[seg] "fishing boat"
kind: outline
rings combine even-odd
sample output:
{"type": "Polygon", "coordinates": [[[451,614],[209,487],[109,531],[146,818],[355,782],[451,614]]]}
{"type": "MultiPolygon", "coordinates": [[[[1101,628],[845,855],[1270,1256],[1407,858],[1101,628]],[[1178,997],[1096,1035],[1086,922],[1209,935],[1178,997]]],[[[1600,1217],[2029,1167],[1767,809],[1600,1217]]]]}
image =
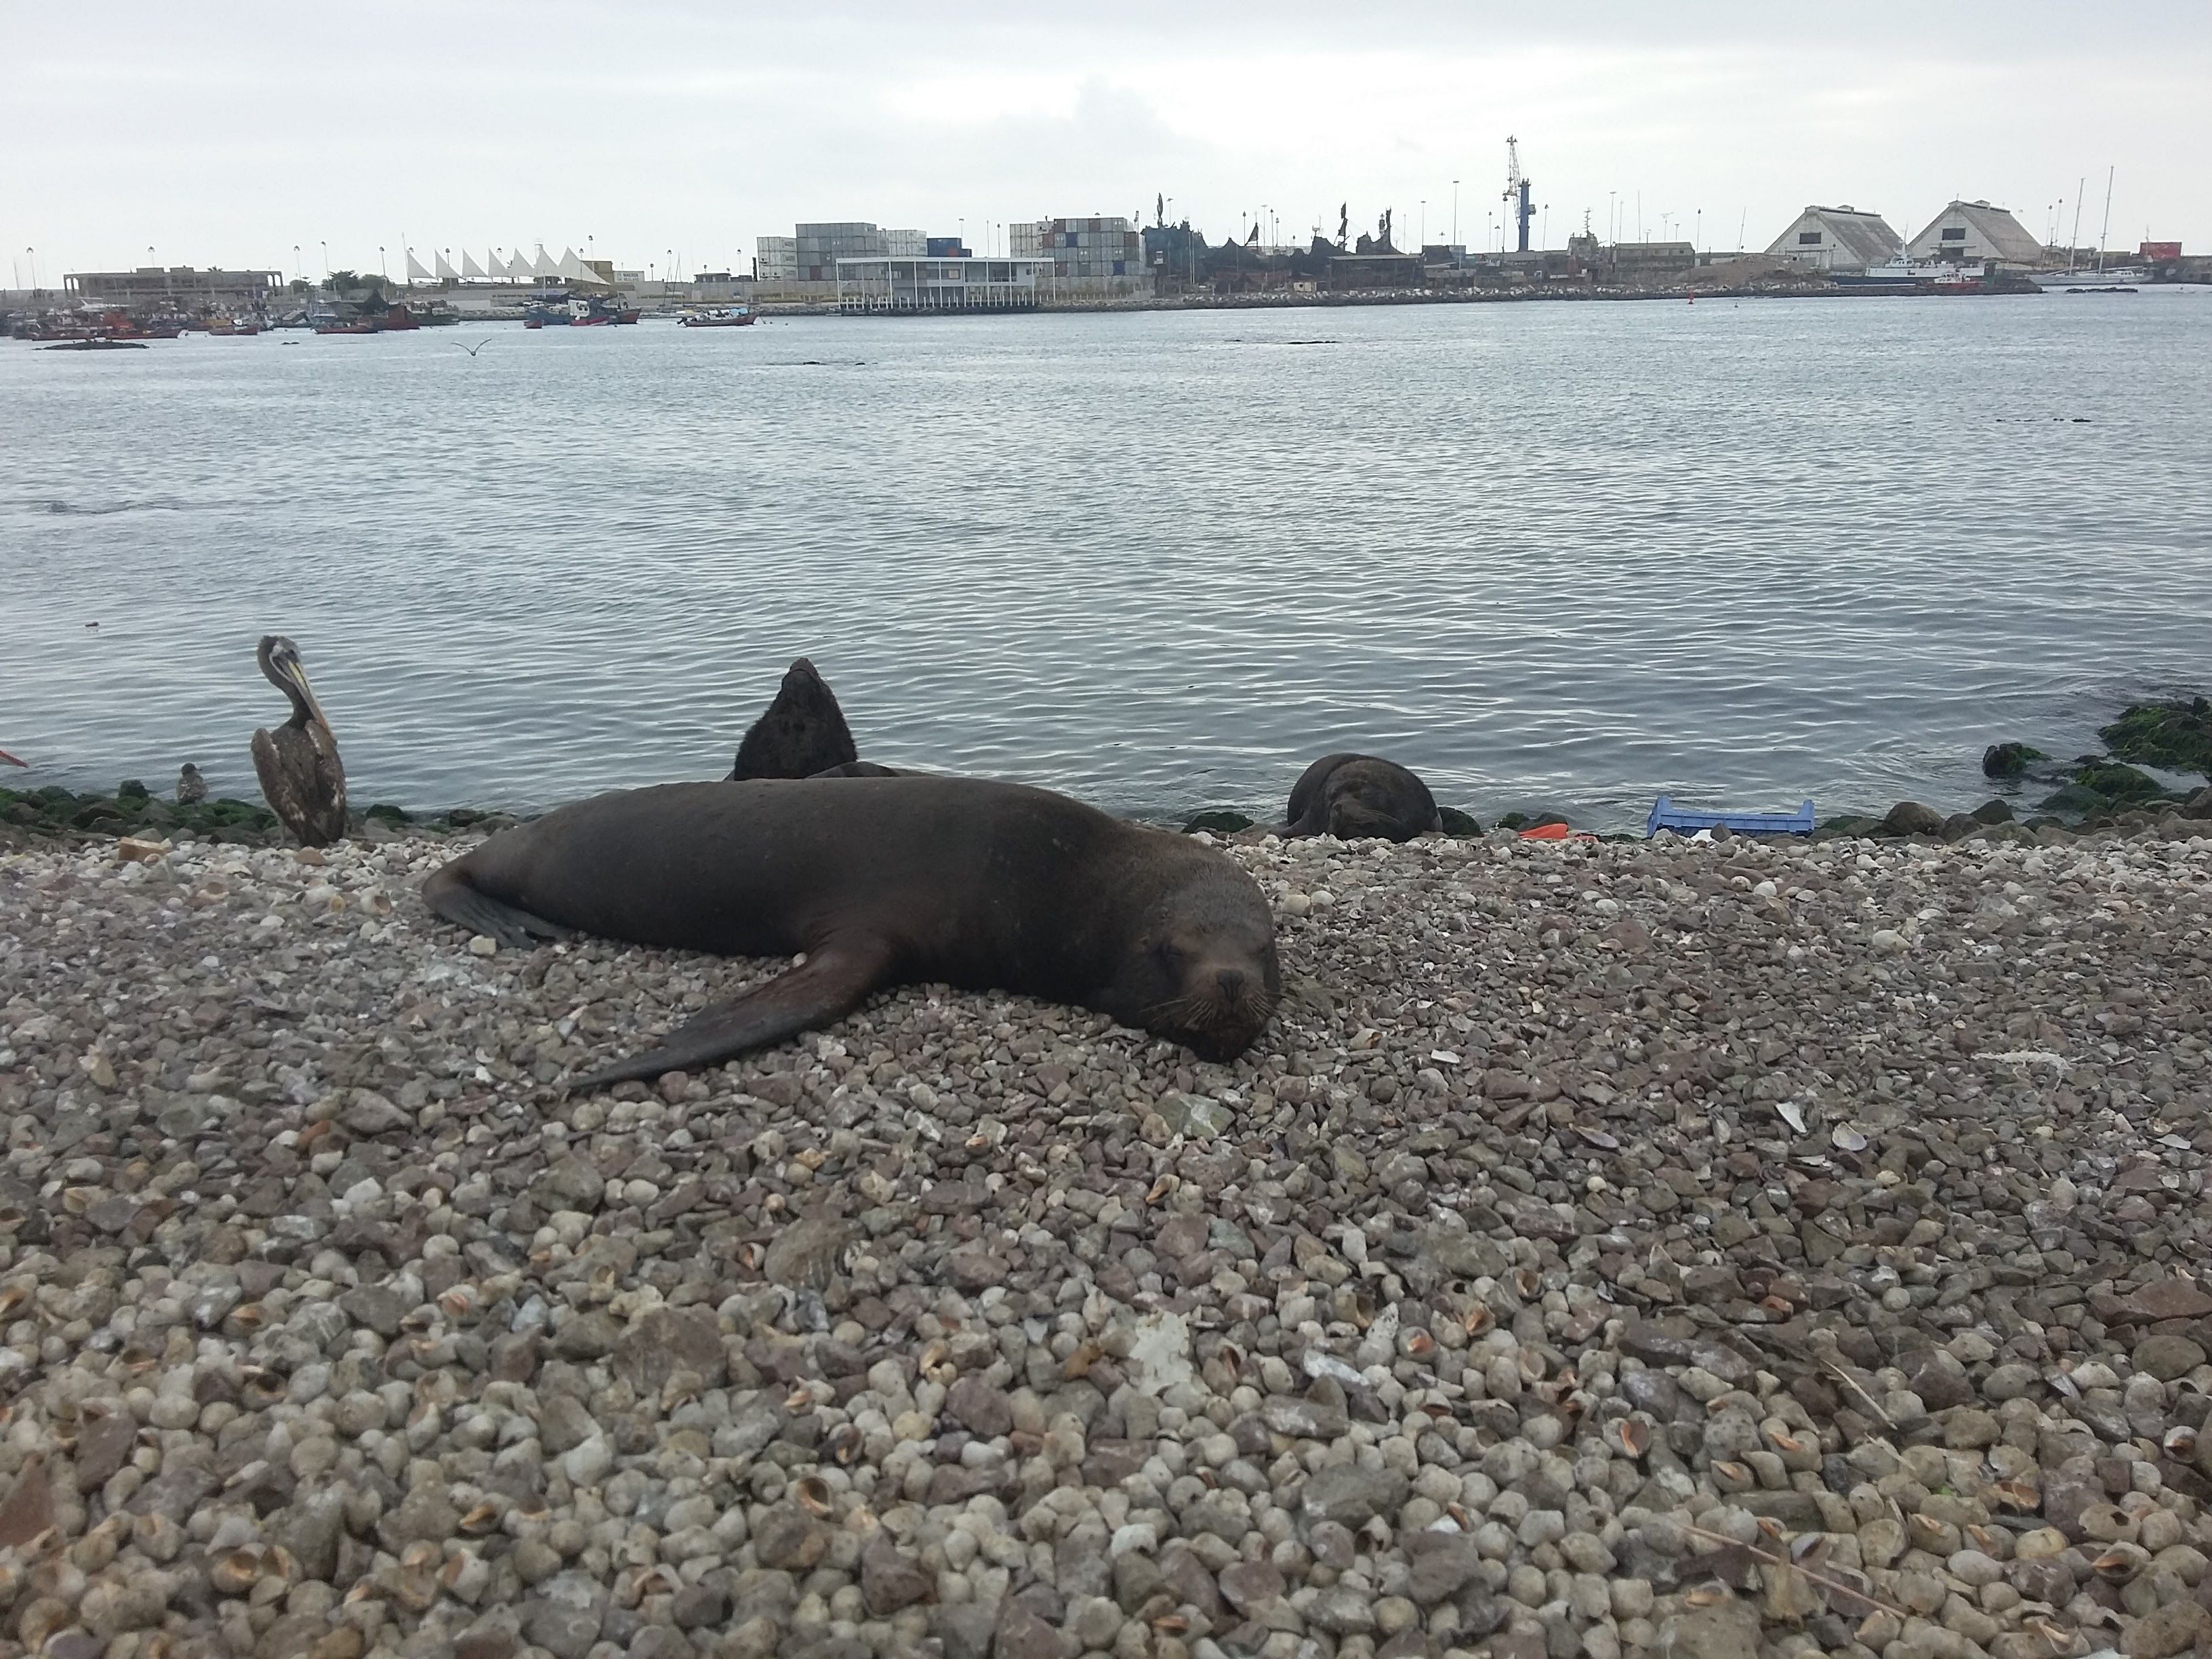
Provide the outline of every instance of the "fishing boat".
{"type": "Polygon", "coordinates": [[[523,309],[526,328],[553,326],[600,326],[637,324],[641,313],[637,307],[623,307],[599,295],[576,295],[564,290],[532,295],[523,309]]]}
{"type": "Polygon", "coordinates": [[[183,331],[183,324],[167,320],[141,321],[123,309],[111,309],[97,313],[82,309],[73,313],[55,313],[18,326],[17,337],[35,341],[76,343],[111,340],[131,341],[177,338],[183,331]]]}
{"type": "Polygon", "coordinates": [[[757,319],[748,307],[719,309],[702,313],[696,313],[679,317],[679,325],[690,328],[732,327],[750,325],[757,319]]]}
{"type": "Polygon", "coordinates": [[[327,321],[316,323],[314,331],[318,335],[353,336],[414,331],[421,325],[404,305],[393,304],[384,310],[366,310],[349,319],[332,318],[327,321]]]}

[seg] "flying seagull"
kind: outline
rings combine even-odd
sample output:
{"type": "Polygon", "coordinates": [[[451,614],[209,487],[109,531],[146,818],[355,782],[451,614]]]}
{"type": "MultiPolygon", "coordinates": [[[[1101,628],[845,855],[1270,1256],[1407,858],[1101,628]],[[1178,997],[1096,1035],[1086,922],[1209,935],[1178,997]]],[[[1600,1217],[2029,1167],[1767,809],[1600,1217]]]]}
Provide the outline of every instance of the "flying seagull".
{"type": "Polygon", "coordinates": [[[493,337],[486,336],[473,346],[464,345],[463,349],[473,358],[493,337]]]}

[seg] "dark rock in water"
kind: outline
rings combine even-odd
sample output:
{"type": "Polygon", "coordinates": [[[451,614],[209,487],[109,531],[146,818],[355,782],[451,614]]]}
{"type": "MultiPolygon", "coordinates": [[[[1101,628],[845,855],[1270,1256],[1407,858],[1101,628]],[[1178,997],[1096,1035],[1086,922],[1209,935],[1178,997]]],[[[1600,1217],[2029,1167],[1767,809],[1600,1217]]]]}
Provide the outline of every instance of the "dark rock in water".
{"type": "Polygon", "coordinates": [[[2190,796],[2179,811],[2183,817],[2196,820],[2212,819],[2212,785],[2209,785],[2190,796]]]}
{"type": "Polygon", "coordinates": [[[2175,770],[2212,775],[2212,703],[2203,697],[2130,706],[2116,721],[2101,728],[2099,734],[2114,756],[2122,760],[2175,770]]]}
{"type": "Polygon", "coordinates": [[[1211,809],[1194,815],[1184,827],[1183,833],[1189,834],[1202,830],[1219,834],[1235,833],[1254,827],[1255,820],[1241,813],[1229,809],[1211,809]]]}
{"type": "Polygon", "coordinates": [[[1954,813],[1945,820],[1941,833],[1945,842],[1956,842],[1984,827],[1982,821],[1969,813],[1954,813]]]}
{"type": "Polygon", "coordinates": [[[746,733],[738,750],[730,779],[805,778],[858,760],[857,747],[834,695],[808,659],[795,659],[784,676],[775,699],[746,733]]]}
{"type": "Polygon", "coordinates": [[[1972,816],[1976,821],[1984,825],[1991,825],[2012,821],[2014,816],[2011,806],[2003,800],[1993,799],[1973,810],[1972,816]]]}
{"type": "Polygon", "coordinates": [[[821,778],[841,777],[896,777],[903,775],[896,769],[874,763],[852,760],[808,775],[821,778]]]}
{"type": "Polygon", "coordinates": [[[1983,774],[1992,778],[2011,778],[2024,775],[2031,762],[2048,757],[2044,751],[2018,742],[2006,742],[1990,746],[1985,750],[1982,763],[1983,774]]]}
{"type": "Polygon", "coordinates": [[[2067,783],[2039,804],[2044,811],[2086,814],[2118,812],[2133,806],[2176,799],[2153,778],[2133,767],[2099,756],[2084,756],[2076,760],[2067,783]]]}
{"type": "Polygon", "coordinates": [[[1944,830],[1945,817],[1928,806],[1912,801],[1902,801],[1896,804],[1882,821],[1880,833],[1891,836],[1940,836],[1944,830]]]}
{"type": "Polygon", "coordinates": [[[1329,835],[1342,838],[1376,837],[1400,843],[1442,828],[1437,807],[1426,785],[1411,771],[1395,763],[1368,756],[1340,752],[1322,757],[1306,769],[1291,791],[1283,834],[1292,836],[1329,835]]]}
{"type": "Polygon", "coordinates": [[[1482,825],[1474,817],[1456,809],[1438,807],[1438,815],[1443,834],[1454,836],[1478,836],[1483,834],[1482,825]]]}
{"type": "Polygon", "coordinates": [[[368,807],[362,815],[365,820],[382,823],[394,826],[404,825],[412,822],[411,815],[398,806],[386,803],[375,803],[368,807]]]}
{"type": "Polygon", "coordinates": [[[124,781],[117,787],[116,798],[120,804],[143,804],[149,799],[149,792],[143,781],[135,779],[124,781]]]}

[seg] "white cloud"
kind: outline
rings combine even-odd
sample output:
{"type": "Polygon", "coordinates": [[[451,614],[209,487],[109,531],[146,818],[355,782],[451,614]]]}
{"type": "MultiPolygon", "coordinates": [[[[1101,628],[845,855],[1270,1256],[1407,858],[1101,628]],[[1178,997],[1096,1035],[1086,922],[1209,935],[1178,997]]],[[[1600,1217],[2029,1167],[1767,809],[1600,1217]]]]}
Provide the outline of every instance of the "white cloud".
{"type": "Polygon", "coordinates": [[[1755,246],[1809,199],[1876,207],[1909,234],[1955,191],[2004,202],[2036,233],[2079,178],[2118,167],[2113,240],[2156,234],[2212,245],[2212,178],[2197,163],[2197,107],[2212,78],[2212,9],[2165,0],[2098,9],[2052,3],[1788,8],[1686,0],[1663,7],[1595,0],[1572,9],[1437,3],[1191,5],[1140,0],[1071,17],[1009,3],[761,9],[702,4],[396,3],[376,11],[250,5],[221,28],[153,0],[112,0],[94,31],[52,7],[15,24],[0,81],[9,131],[0,238],[39,247],[42,272],[141,262],[149,244],[164,263],[306,264],[374,264],[377,251],[529,240],[584,244],[624,262],[744,266],[756,237],[803,218],[858,217],[941,231],[1041,213],[1126,212],[1162,193],[1217,238],[1266,204],[1291,234],[1395,207],[1401,226],[1447,234],[1456,177],[1462,240],[1477,241],[1500,204],[1505,134],[1517,134],[1554,242],[1611,193],[1656,235],[1661,215],[1731,246],[1739,223],[1755,246]]]}

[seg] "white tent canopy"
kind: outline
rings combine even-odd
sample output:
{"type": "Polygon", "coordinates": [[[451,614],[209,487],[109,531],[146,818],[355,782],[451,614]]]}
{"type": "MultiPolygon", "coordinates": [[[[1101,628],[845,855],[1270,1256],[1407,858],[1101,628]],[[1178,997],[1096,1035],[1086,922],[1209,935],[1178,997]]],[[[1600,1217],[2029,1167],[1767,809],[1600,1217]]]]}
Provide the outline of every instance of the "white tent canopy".
{"type": "Polygon", "coordinates": [[[410,249],[404,250],[407,278],[411,283],[433,281],[431,272],[422,265],[410,249]]]}
{"type": "Polygon", "coordinates": [[[564,248],[563,255],[557,267],[557,273],[564,281],[591,286],[608,286],[607,281],[598,272],[584,264],[571,248],[564,248]]]}
{"type": "Polygon", "coordinates": [[[438,252],[434,253],[434,266],[436,277],[443,281],[459,281],[459,274],[453,269],[443,252],[438,252]]]}
{"type": "Polygon", "coordinates": [[[533,277],[549,279],[556,277],[561,274],[557,265],[545,252],[544,246],[539,244],[535,261],[530,265],[530,273],[533,277]]]}
{"type": "Polygon", "coordinates": [[[509,258],[505,266],[506,275],[513,280],[526,282],[532,280],[534,273],[529,262],[526,260],[518,249],[509,258]]]}
{"type": "Polygon", "coordinates": [[[464,249],[461,274],[465,279],[483,280],[488,273],[477,264],[472,254],[464,249]]]}

